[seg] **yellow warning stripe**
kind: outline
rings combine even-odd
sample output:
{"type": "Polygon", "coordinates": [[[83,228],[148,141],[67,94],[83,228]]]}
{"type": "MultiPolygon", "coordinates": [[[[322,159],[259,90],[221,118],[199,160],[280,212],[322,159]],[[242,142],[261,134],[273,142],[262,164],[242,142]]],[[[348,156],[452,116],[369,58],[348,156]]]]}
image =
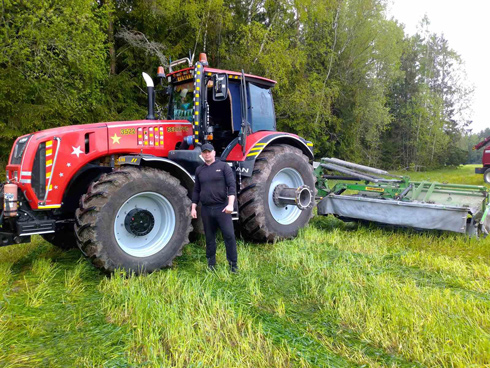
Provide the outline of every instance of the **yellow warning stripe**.
{"type": "Polygon", "coordinates": [[[38,206],[38,209],[45,209],[60,208],[61,206],[61,204],[57,205],[50,205],[42,206],[38,206]]]}
{"type": "Polygon", "coordinates": [[[47,160],[46,162],[46,166],[48,166],[52,165],[52,160],[47,160]]]}
{"type": "Polygon", "coordinates": [[[48,156],[52,155],[52,149],[48,149],[47,151],[46,149],[46,156],[48,156]]]}
{"type": "Polygon", "coordinates": [[[314,143],[307,143],[307,146],[311,146],[312,148],[313,144],[314,143]]]}
{"type": "Polygon", "coordinates": [[[246,156],[248,157],[257,156],[267,143],[256,143],[253,148],[250,149],[250,153],[246,156]]]}

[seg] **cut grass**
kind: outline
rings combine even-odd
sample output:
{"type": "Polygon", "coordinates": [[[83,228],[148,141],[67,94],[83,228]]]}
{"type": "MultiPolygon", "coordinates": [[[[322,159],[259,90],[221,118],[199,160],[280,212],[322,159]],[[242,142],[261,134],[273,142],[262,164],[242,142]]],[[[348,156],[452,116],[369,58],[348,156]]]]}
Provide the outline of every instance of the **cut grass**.
{"type": "MultiPolygon", "coordinates": [[[[270,244],[253,244],[239,241],[240,274],[228,273],[222,242],[219,247],[217,272],[207,272],[203,239],[186,247],[173,268],[144,276],[130,277],[119,271],[109,278],[101,275],[75,250],[64,253],[36,237],[32,244],[0,248],[0,367],[63,366],[102,367],[384,367],[481,367],[490,365],[490,239],[472,240],[458,234],[404,230],[345,224],[335,219],[316,217],[297,239],[270,244]]],[[[482,175],[473,175],[474,166],[409,175],[415,180],[425,179],[482,185],[482,175]]]]}

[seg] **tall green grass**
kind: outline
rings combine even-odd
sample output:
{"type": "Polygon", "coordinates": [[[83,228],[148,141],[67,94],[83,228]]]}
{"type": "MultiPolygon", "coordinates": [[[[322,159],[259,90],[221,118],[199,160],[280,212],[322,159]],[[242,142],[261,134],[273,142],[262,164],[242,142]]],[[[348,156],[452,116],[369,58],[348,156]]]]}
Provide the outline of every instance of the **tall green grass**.
{"type": "MultiPolygon", "coordinates": [[[[77,250],[62,252],[38,238],[31,244],[0,248],[0,367],[65,366],[90,367],[466,367],[490,366],[490,239],[468,239],[460,234],[415,231],[346,224],[332,218],[316,217],[297,239],[269,244],[253,244],[239,241],[240,272],[236,275],[228,272],[222,242],[219,246],[217,272],[207,272],[203,239],[186,247],[172,269],[135,277],[118,271],[111,277],[103,276],[81,257],[77,250]]],[[[414,174],[422,179],[479,184],[455,177],[470,176],[473,168],[414,174]]]]}
{"type": "Polygon", "coordinates": [[[475,168],[483,166],[481,165],[464,165],[466,166],[453,167],[449,167],[434,171],[409,172],[403,171],[397,172],[397,174],[409,176],[413,181],[420,181],[424,180],[429,181],[436,181],[444,183],[476,185],[484,186],[482,185],[490,186],[483,182],[483,174],[475,174],[475,168]]]}

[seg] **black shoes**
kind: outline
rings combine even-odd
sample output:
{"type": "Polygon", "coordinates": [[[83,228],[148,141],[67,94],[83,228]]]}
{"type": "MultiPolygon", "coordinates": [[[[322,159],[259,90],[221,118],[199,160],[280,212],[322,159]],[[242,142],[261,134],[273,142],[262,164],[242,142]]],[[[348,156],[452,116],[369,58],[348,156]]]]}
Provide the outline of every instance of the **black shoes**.
{"type": "MultiPolygon", "coordinates": [[[[235,264],[230,264],[230,271],[233,273],[238,273],[238,266],[235,264]]],[[[208,264],[208,270],[213,272],[216,271],[216,265],[214,264],[208,264]]]]}

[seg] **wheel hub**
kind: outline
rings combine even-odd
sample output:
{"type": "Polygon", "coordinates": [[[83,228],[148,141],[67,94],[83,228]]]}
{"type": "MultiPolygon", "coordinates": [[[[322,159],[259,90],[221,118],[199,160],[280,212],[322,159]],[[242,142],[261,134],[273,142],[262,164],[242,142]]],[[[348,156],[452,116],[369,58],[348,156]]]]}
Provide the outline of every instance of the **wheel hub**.
{"type": "Polygon", "coordinates": [[[124,225],[127,231],[131,234],[138,236],[144,236],[150,233],[154,226],[155,220],[153,214],[149,211],[145,209],[135,208],[130,211],[127,214],[124,221],[124,225]]]}
{"type": "Polygon", "coordinates": [[[288,205],[294,205],[301,210],[304,210],[311,207],[313,205],[312,200],[312,194],[310,189],[307,185],[303,185],[299,187],[295,188],[290,188],[286,185],[282,184],[278,184],[274,189],[273,194],[273,199],[276,206],[281,207],[285,207],[288,205]]]}
{"type": "MultiPolygon", "coordinates": [[[[305,185],[304,181],[300,173],[295,168],[286,167],[279,171],[273,178],[269,187],[268,200],[269,207],[271,214],[275,221],[282,225],[289,225],[293,223],[298,219],[302,212],[302,211],[297,205],[286,203],[278,198],[279,192],[275,189],[294,188],[299,188],[305,185]],[[276,192],[276,196],[274,196],[274,192],[276,192]]],[[[299,193],[299,194],[301,198],[301,193],[299,193]]]]}

